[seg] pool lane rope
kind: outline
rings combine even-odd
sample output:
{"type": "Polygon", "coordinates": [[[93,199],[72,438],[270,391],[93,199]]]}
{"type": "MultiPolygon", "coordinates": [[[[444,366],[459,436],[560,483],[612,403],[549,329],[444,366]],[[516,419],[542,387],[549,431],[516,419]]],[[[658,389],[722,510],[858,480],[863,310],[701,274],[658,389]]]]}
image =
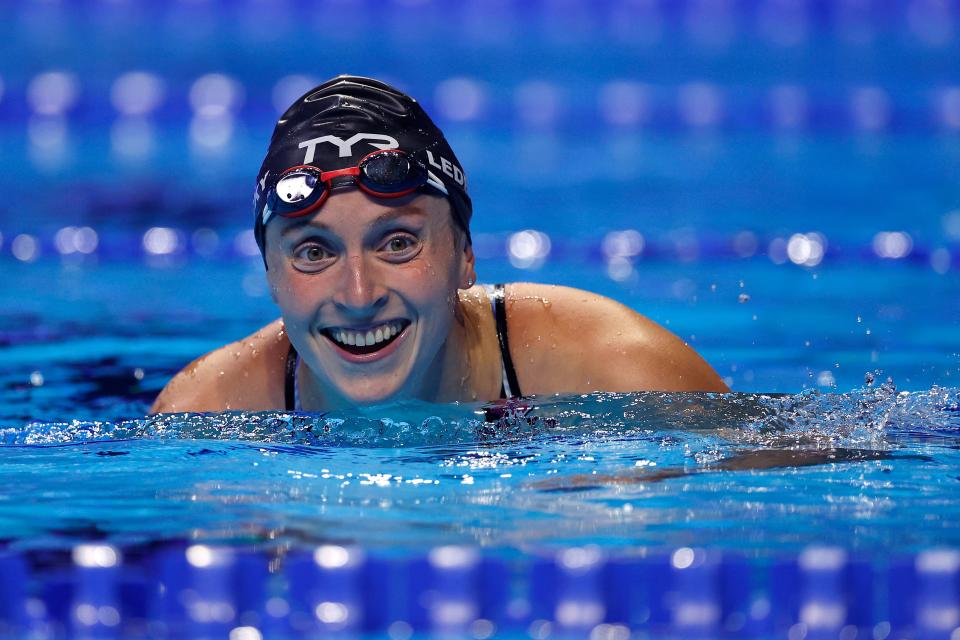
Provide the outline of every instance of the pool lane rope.
{"type": "Polygon", "coordinates": [[[182,638],[202,637],[250,640],[342,634],[408,638],[415,634],[442,637],[580,637],[618,639],[641,633],[683,638],[914,638],[956,640],[960,633],[960,550],[946,549],[868,557],[836,547],[810,547],[798,553],[753,557],[740,553],[685,547],[669,550],[608,551],[597,547],[577,547],[539,555],[447,545],[424,553],[376,552],[340,545],[267,552],[251,548],[183,543],[123,549],[103,543],[80,544],[71,550],[0,551],[0,637],[182,638]]]}

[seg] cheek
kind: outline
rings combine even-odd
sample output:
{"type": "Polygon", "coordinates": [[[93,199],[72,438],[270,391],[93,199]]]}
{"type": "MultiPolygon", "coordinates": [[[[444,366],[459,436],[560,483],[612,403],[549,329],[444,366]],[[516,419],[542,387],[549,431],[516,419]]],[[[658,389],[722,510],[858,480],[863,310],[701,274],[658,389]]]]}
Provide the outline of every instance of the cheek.
{"type": "Polygon", "coordinates": [[[411,281],[415,281],[420,285],[433,289],[435,294],[438,291],[444,291],[457,283],[459,279],[451,260],[451,255],[444,253],[429,253],[425,250],[418,259],[405,266],[408,270],[408,276],[411,281]]]}
{"type": "Polygon", "coordinates": [[[311,287],[307,279],[298,274],[277,270],[268,277],[269,286],[274,300],[280,308],[284,318],[294,318],[309,314],[313,301],[309,293],[317,287],[311,287]]]}
{"type": "Polygon", "coordinates": [[[451,315],[457,299],[457,285],[459,281],[459,274],[455,273],[449,253],[437,255],[425,255],[422,259],[408,265],[407,282],[411,285],[408,290],[409,297],[417,301],[418,306],[431,309],[433,313],[438,314],[437,318],[442,324],[446,324],[446,315],[451,315]]]}
{"type": "Polygon", "coordinates": [[[453,241],[451,238],[443,237],[441,241],[433,243],[434,247],[427,260],[430,266],[431,275],[437,280],[455,286],[459,279],[460,261],[457,255],[452,253],[453,241]]]}

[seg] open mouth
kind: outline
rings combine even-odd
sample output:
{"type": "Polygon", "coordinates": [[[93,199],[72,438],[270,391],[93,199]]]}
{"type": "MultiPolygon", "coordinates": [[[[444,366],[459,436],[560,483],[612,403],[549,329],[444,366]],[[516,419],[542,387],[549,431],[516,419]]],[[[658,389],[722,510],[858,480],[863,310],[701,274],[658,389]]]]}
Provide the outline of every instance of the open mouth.
{"type": "Polygon", "coordinates": [[[321,333],[336,344],[340,348],[354,355],[365,355],[374,353],[383,349],[393,342],[403,331],[410,324],[410,320],[393,320],[373,327],[362,329],[356,329],[333,327],[323,329],[321,333]]]}

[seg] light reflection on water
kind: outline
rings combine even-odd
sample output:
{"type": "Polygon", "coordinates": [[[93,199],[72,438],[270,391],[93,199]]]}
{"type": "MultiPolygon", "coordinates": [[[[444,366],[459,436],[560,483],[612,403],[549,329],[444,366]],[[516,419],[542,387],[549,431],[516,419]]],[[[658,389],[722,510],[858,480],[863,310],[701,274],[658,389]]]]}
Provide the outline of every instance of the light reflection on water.
{"type": "Polygon", "coordinates": [[[529,549],[569,544],[644,545],[705,545],[761,550],[833,543],[862,549],[960,544],[959,456],[960,390],[949,387],[905,394],[884,383],[843,394],[806,393],[797,395],[603,394],[532,400],[510,407],[409,404],[328,415],[269,413],[179,414],[113,422],[34,423],[2,429],[0,480],[7,489],[0,505],[0,535],[18,546],[58,546],[93,537],[129,543],[188,536],[206,540],[309,544],[331,541],[391,548],[463,543],[529,549]]]}

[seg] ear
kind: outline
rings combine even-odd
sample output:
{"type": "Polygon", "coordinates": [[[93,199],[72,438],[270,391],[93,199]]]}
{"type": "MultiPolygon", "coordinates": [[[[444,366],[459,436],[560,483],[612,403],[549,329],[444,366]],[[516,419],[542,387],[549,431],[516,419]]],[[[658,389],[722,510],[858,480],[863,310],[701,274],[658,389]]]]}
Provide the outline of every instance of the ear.
{"type": "Polygon", "coordinates": [[[475,268],[475,257],[471,243],[465,241],[465,245],[461,259],[460,280],[458,288],[463,289],[470,289],[476,282],[477,278],[475,268]]]}

